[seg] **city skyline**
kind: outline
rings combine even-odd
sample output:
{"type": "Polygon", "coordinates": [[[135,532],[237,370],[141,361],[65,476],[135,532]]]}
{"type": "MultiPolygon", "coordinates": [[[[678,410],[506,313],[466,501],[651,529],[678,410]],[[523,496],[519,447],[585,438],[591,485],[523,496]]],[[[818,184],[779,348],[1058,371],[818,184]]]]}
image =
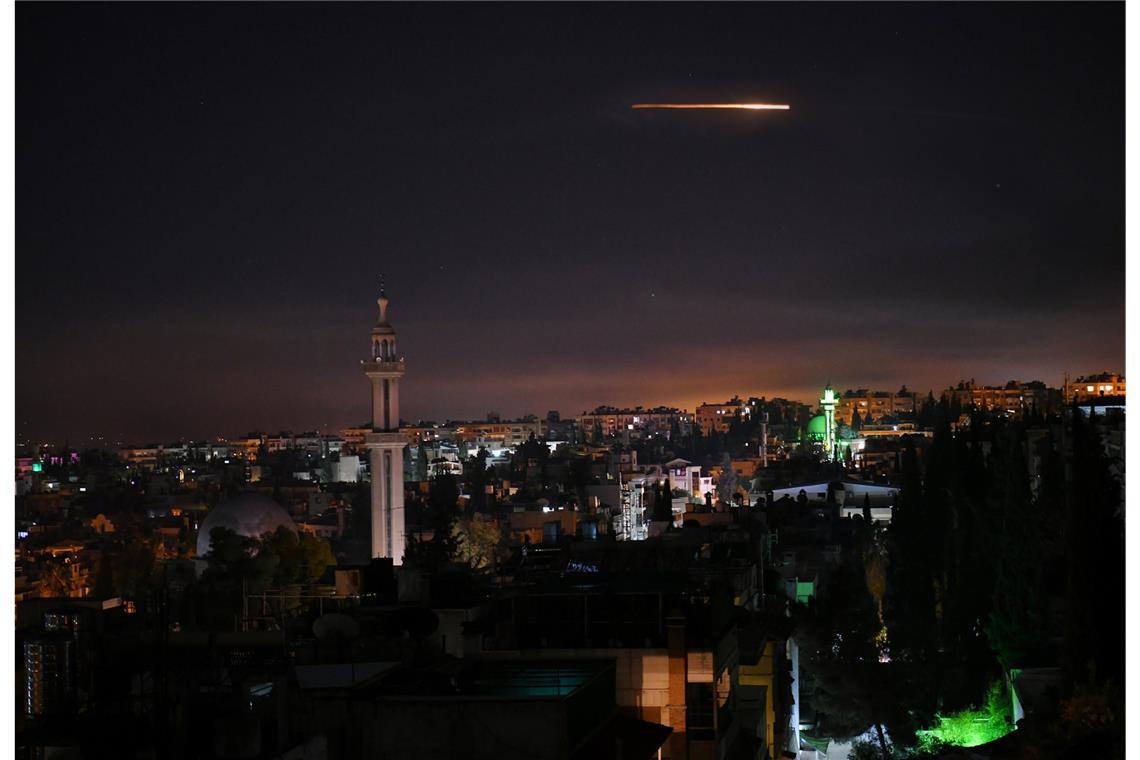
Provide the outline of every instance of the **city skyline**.
{"type": "Polygon", "coordinates": [[[1123,79],[1120,47],[1100,44],[1122,14],[1115,6],[885,8],[788,6],[668,7],[645,19],[632,8],[512,8],[487,25],[487,10],[408,6],[284,7],[265,17],[249,7],[20,6],[17,147],[16,422],[18,438],[188,438],[261,427],[334,429],[366,418],[359,370],[379,276],[385,273],[411,371],[402,407],[408,419],[580,412],[602,403],[693,406],[742,393],[810,400],[823,384],[938,390],[970,376],[984,383],[1037,379],[1058,386],[1064,373],[1123,372],[1123,79]],[[791,103],[780,113],[630,110],[635,102],[791,103]]]}
{"type": "MultiPolygon", "coordinates": [[[[636,399],[628,403],[616,404],[603,402],[572,409],[529,409],[516,413],[504,413],[501,407],[465,415],[444,415],[431,418],[400,416],[400,424],[415,427],[422,424],[446,425],[452,423],[487,421],[492,414],[504,421],[519,421],[529,418],[542,419],[552,412],[559,413],[563,420],[593,415],[609,409],[618,412],[652,411],[656,409],[666,409],[695,415],[702,406],[717,407],[736,400],[745,402],[753,398],[787,401],[802,404],[818,410],[823,385],[800,396],[768,392],[730,392],[720,397],[704,397],[688,405],[646,402],[636,399]]],[[[112,448],[118,446],[142,446],[240,439],[255,434],[272,437],[279,435],[301,435],[311,432],[321,435],[334,436],[344,430],[371,426],[367,420],[353,419],[342,423],[287,425],[269,423],[207,432],[196,435],[157,435],[137,437],[95,434],[84,437],[18,437],[17,445],[21,447],[52,446],[65,446],[73,448],[112,448]]],[[[872,385],[827,383],[841,396],[860,393],[896,393],[902,389],[914,395],[919,404],[931,393],[937,400],[960,383],[973,384],[979,388],[1001,388],[1012,382],[1030,383],[1042,381],[1046,388],[1060,392],[1063,386],[1035,378],[1025,379],[1018,378],[991,383],[972,377],[926,389],[904,383],[872,385]]],[[[1082,375],[1072,373],[1068,381],[1084,380],[1082,375]]],[[[1086,374],[1119,374],[1110,372],[1086,374]]]]}
{"type": "MultiPolygon", "coordinates": [[[[528,415],[542,417],[550,411],[557,411],[568,418],[604,407],[624,409],[666,407],[693,412],[702,404],[719,404],[734,398],[781,398],[816,406],[824,384],[832,385],[841,393],[850,390],[894,391],[903,386],[923,399],[928,393],[940,398],[941,392],[961,382],[975,382],[980,386],[1002,386],[1009,382],[1044,382],[1047,387],[1060,388],[1062,384],[1036,376],[1013,376],[991,379],[970,374],[951,381],[935,382],[928,387],[904,380],[880,377],[873,382],[833,382],[829,373],[828,380],[785,390],[727,388],[721,393],[698,393],[678,400],[652,401],[635,395],[626,399],[596,401],[563,408],[542,402],[541,390],[533,395],[527,395],[529,377],[508,393],[515,403],[485,405],[481,412],[472,402],[460,403],[460,407],[470,410],[468,414],[416,415],[401,415],[401,422],[411,423],[480,420],[493,413],[505,419],[519,419],[528,415]],[[520,397],[533,400],[519,402],[520,397]]],[[[221,429],[208,430],[201,426],[191,427],[189,433],[149,428],[152,432],[139,435],[100,431],[37,436],[21,425],[17,426],[17,443],[24,447],[44,444],[83,446],[139,445],[145,442],[164,442],[219,439],[252,431],[314,431],[324,434],[359,425],[368,414],[366,399],[359,388],[349,387],[360,383],[345,383],[341,396],[347,403],[341,408],[360,408],[357,418],[346,412],[336,421],[315,423],[311,415],[294,410],[282,416],[285,421],[301,420],[300,424],[282,424],[244,409],[239,415],[256,421],[247,425],[238,424],[221,429]]],[[[577,390],[606,374],[584,372],[560,378],[567,386],[577,390]]],[[[448,398],[463,398],[464,388],[461,381],[446,394],[448,398]]],[[[419,398],[414,383],[405,393],[413,399],[419,398]]],[[[153,410],[140,411],[138,417],[153,420],[153,410]]],[[[1094,372],[1065,372],[1073,379],[1094,372]]],[[[350,371],[358,367],[351,362],[346,365],[350,371]]],[[[1117,370],[1106,368],[1095,372],[1112,372],[1117,370]]],[[[668,386],[675,388],[680,384],[673,380],[668,386]]],[[[721,378],[733,374],[720,373],[721,378]]],[[[406,358],[402,348],[399,356],[406,358]]],[[[130,411],[120,413],[131,417],[130,411]]]]}
{"type": "Polygon", "coordinates": [[[11,713],[15,757],[294,758],[749,760],[1126,757],[1127,677],[1126,53],[1124,3],[53,3],[24,0],[13,5],[14,335],[11,713]]]}

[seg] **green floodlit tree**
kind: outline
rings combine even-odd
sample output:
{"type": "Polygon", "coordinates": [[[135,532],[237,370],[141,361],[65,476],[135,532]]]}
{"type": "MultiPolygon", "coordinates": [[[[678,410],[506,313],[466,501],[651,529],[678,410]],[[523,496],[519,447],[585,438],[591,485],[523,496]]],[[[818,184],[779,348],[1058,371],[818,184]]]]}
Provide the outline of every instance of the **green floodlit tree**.
{"type": "MultiPolygon", "coordinates": [[[[1117,464],[1109,457],[1103,430],[1116,428],[1074,410],[1064,418],[1031,411],[1027,419],[1012,420],[974,407],[967,423],[952,433],[962,411],[948,396],[926,408],[935,431],[921,462],[907,450],[903,468],[902,489],[888,534],[886,601],[890,686],[898,709],[884,724],[893,743],[890,756],[909,759],[942,757],[951,746],[976,746],[996,740],[1012,730],[1002,671],[1054,662],[1053,641],[1063,641],[1062,664],[1066,678],[1054,704],[1028,716],[1011,739],[1019,756],[1061,757],[1078,751],[1123,756],[1124,560],[1123,506],[1117,464]],[[1037,480],[1030,482],[1029,456],[1035,457],[1037,480]],[[1066,621],[1064,630],[1053,627],[1054,618],[1066,621]],[[1064,617],[1046,614],[1055,605],[1064,617]]],[[[857,758],[884,756],[876,742],[859,746],[857,758]]],[[[864,579],[870,591],[876,572],[865,556],[864,579]]]]}
{"type": "Polygon", "coordinates": [[[981,706],[962,710],[951,714],[937,714],[935,723],[930,729],[918,731],[918,745],[921,750],[937,751],[946,746],[961,747],[975,747],[998,739],[1013,731],[1011,699],[1003,681],[999,679],[992,683],[987,693],[985,701],[981,706]]]}

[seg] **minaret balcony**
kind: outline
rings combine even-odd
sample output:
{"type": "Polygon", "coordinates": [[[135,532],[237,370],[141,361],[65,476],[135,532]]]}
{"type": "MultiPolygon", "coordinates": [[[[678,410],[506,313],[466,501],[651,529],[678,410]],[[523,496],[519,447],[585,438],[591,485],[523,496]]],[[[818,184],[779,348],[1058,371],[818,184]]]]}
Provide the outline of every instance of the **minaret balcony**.
{"type": "Polygon", "coordinates": [[[375,359],[373,360],[362,360],[361,364],[365,372],[370,374],[403,375],[406,370],[404,360],[387,360],[375,359]]]}
{"type": "Polygon", "coordinates": [[[365,434],[365,444],[366,448],[390,448],[397,447],[401,448],[407,445],[407,439],[404,433],[397,431],[374,431],[365,434]]]}

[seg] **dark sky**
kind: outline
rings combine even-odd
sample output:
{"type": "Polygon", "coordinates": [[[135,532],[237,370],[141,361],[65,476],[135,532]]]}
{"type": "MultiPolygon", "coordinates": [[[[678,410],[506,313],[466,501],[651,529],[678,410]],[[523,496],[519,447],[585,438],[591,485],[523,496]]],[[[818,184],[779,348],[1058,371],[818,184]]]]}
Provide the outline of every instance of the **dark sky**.
{"type": "Polygon", "coordinates": [[[17,432],[20,439],[172,440],[266,429],[336,429],[368,415],[368,391],[358,363],[367,353],[380,273],[385,275],[408,372],[401,394],[405,419],[481,417],[486,411],[575,414],[601,403],[694,405],[739,393],[813,398],[827,380],[840,387],[939,389],[967,377],[990,383],[1124,369],[1124,4],[710,5],[78,5],[24,2],[16,5],[17,432]],[[766,101],[792,104],[787,113],[630,111],[629,104],[648,101],[766,101]]]}

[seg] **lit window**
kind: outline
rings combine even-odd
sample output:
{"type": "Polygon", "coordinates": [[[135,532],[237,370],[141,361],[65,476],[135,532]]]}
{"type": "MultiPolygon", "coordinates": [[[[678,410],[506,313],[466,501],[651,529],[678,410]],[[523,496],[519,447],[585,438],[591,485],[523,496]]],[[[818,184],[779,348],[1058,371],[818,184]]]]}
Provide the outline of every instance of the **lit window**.
{"type": "Polygon", "coordinates": [[[1095,389],[1093,385],[1088,385],[1087,387],[1087,391],[1090,392],[1094,391],[1095,389]]]}

